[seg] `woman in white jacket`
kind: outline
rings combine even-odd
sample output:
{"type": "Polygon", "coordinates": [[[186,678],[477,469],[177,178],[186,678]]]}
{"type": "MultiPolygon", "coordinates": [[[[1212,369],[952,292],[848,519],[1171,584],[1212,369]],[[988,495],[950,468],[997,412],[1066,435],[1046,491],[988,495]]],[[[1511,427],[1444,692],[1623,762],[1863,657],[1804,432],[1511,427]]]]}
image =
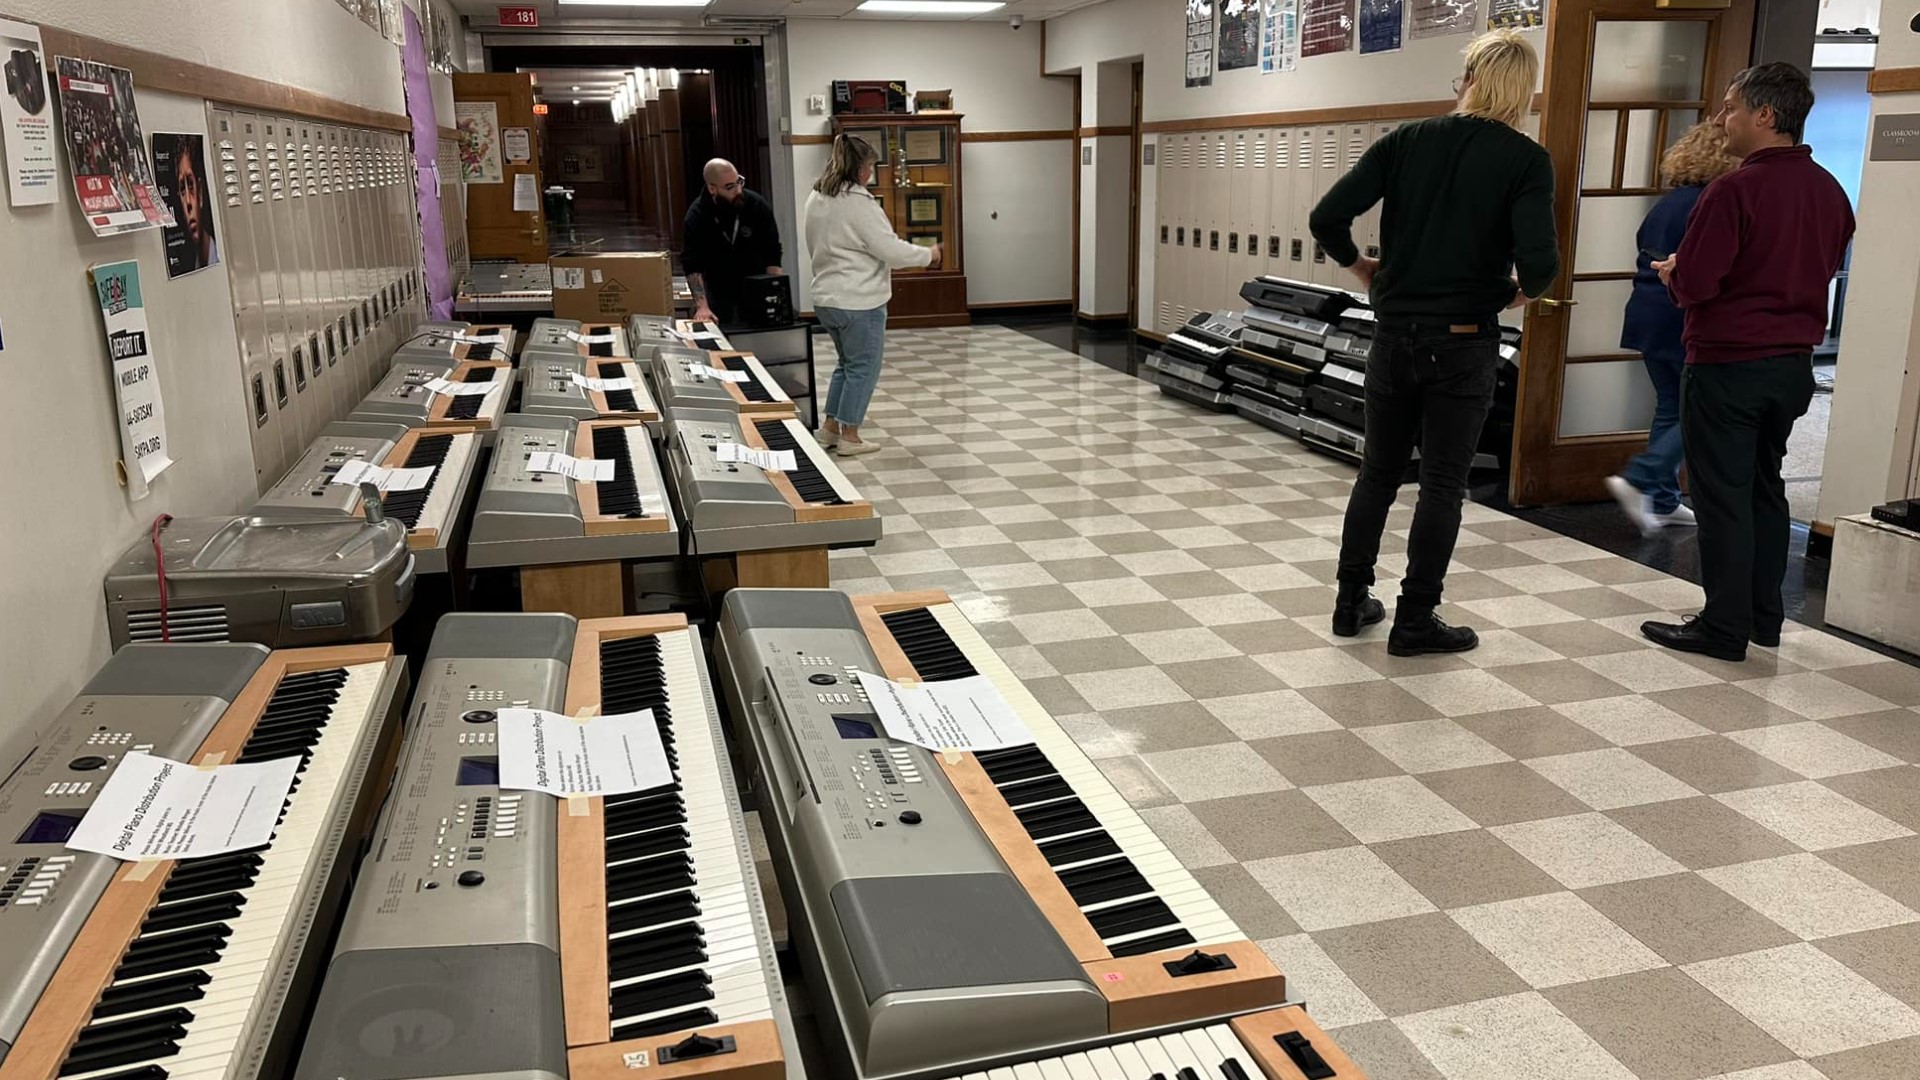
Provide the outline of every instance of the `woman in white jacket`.
{"type": "Polygon", "coordinates": [[[811,292],[815,314],[833,341],[839,356],[825,402],[821,441],[844,457],[876,451],[879,446],[860,437],[859,429],[879,377],[893,268],[939,267],[942,247],[923,248],[899,239],[868,188],[878,156],[872,145],[855,136],[839,135],[833,141],[828,164],[808,197],[804,213],[804,232],[813,272],[811,292]]]}

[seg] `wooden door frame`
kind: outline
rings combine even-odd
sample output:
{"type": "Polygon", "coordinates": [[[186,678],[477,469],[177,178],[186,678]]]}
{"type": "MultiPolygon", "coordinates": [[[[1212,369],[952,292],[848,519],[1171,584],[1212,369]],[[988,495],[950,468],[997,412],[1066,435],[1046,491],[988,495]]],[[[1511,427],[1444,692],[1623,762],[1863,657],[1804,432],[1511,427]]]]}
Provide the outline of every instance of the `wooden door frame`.
{"type": "Polygon", "coordinates": [[[1139,326],[1139,276],[1142,201],[1141,197],[1143,137],[1142,127],[1144,62],[1136,60],[1131,66],[1131,94],[1129,127],[1130,179],[1128,279],[1127,327],[1130,332],[1139,326]]]}
{"type": "Polygon", "coordinates": [[[1071,276],[1070,305],[1072,318],[1078,319],[1080,315],[1081,277],[1081,250],[1083,147],[1082,133],[1084,126],[1082,119],[1083,97],[1082,77],[1079,72],[1071,76],[1073,83],[1073,138],[1071,142],[1072,207],[1071,220],[1071,276]]]}
{"type": "MultiPolygon", "coordinates": [[[[1572,308],[1537,302],[1529,306],[1519,371],[1508,498],[1516,506],[1598,501],[1606,497],[1600,482],[1646,446],[1647,430],[1564,437],[1558,435],[1565,391],[1565,354],[1572,308]]],[[[1559,0],[1548,26],[1540,140],[1552,156],[1556,182],[1554,211],[1562,267],[1547,297],[1561,302],[1572,299],[1582,169],[1595,25],[1601,21],[1698,21],[1708,9],[1696,7],[1655,8],[1653,0],[1559,0]],[[1553,72],[1582,72],[1577,94],[1554,94],[1553,72]]],[[[1723,87],[1751,58],[1756,0],[1730,0],[1709,30],[1702,116],[1711,114],[1715,87],[1723,87]]]]}

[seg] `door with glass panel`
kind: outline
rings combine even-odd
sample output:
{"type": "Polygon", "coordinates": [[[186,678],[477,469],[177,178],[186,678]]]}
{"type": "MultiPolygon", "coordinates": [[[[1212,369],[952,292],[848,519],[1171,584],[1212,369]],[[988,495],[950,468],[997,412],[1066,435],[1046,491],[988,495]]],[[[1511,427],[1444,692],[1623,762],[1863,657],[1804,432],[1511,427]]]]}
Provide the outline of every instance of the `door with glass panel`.
{"type": "Polygon", "coordinates": [[[1604,499],[1603,480],[1643,447],[1654,406],[1653,390],[1639,356],[1620,346],[1622,322],[1636,263],[1638,226],[1665,191],[1659,175],[1660,157],[1691,126],[1715,112],[1729,78],[1748,63],[1755,0],[1722,0],[1723,7],[1662,7],[1654,0],[1558,0],[1549,19],[1540,139],[1553,158],[1562,271],[1551,290],[1529,308],[1521,360],[1510,498],[1521,506],[1604,499]]]}

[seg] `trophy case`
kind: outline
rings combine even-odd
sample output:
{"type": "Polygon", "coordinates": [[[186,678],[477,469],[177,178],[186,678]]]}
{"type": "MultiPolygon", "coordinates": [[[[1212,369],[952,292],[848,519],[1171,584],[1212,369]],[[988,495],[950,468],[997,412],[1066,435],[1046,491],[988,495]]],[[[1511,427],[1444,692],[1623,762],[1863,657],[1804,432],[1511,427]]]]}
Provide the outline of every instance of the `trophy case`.
{"type": "Polygon", "coordinates": [[[940,269],[895,270],[889,316],[890,327],[918,327],[966,325],[969,321],[962,229],[960,113],[932,114],[845,114],[833,117],[833,133],[855,135],[869,142],[881,154],[870,188],[898,236],[921,246],[942,245],[944,259],[940,269]]]}

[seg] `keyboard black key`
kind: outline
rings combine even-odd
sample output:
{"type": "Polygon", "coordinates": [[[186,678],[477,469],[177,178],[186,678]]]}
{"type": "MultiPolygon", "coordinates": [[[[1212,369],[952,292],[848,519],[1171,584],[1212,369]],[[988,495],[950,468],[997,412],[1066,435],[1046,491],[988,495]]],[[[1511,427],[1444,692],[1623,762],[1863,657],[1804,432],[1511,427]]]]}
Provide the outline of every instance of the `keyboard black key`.
{"type": "Polygon", "coordinates": [[[605,832],[608,837],[683,823],[686,819],[684,803],[677,791],[668,791],[638,801],[616,804],[609,801],[605,808],[605,832]]]}
{"type": "Polygon", "coordinates": [[[606,889],[609,901],[642,897],[677,888],[691,888],[694,883],[690,859],[682,852],[671,856],[623,864],[608,868],[606,889]]]}
{"type": "Polygon", "coordinates": [[[1165,903],[1157,898],[1144,898],[1086,914],[1087,918],[1102,939],[1113,938],[1177,924],[1177,920],[1165,903]]]}
{"type": "Polygon", "coordinates": [[[685,923],[657,931],[616,939],[609,943],[609,973],[612,981],[622,981],[700,964],[706,960],[704,935],[696,925],[685,923]]]}
{"type": "Polygon", "coordinates": [[[1084,907],[1129,897],[1152,893],[1152,888],[1129,860],[1123,857],[1059,872],[1059,878],[1077,904],[1084,907]]]}
{"type": "MultiPolygon", "coordinates": [[[[774,451],[791,450],[794,454],[797,469],[786,474],[798,494],[808,502],[832,505],[845,505],[846,500],[840,498],[825,475],[801,447],[798,440],[781,419],[755,421],[755,427],[768,449],[774,451]]],[[[757,385],[747,382],[743,387],[757,385]]]]}
{"type": "Polygon", "coordinates": [[[94,1080],[168,1080],[168,1074],[165,1070],[153,1065],[147,1065],[132,1069],[114,1073],[94,1078],[94,1080]]]}
{"type": "Polygon", "coordinates": [[[1036,747],[1028,746],[1006,750],[976,753],[976,758],[996,786],[1000,786],[1060,775],[1055,768],[1036,747]]]}
{"type": "Polygon", "coordinates": [[[1058,867],[1120,853],[1121,849],[1111,836],[1104,832],[1090,833],[1045,842],[1038,845],[1051,866],[1058,867]]]}
{"type": "Polygon", "coordinates": [[[613,988],[611,999],[611,1015],[614,1020],[664,1010],[689,1006],[714,999],[710,977],[703,971],[692,971],[613,988]]]}
{"type": "Polygon", "coordinates": [[[143,961],[124,961],[115,969],[114,982],[121,982],[188,969],[208,967],[218,961],[221,955],[221,948],[217,946],[209,946],[193,949],[179,950],[158,954],[143,961]]]}
{"type": "Polygon", "coordinates": [[[210,973],[194,970],[129,984],[113,986],[104,991],[93,1015],[98,1020],[166,1006],[184,1004],[200,999],[205,993],[204,987],[213,980],[210,973]]]}
{"type": "Polygon", "coordinates": [[[58,1076],[69,1076],[171,1056],[178,1053],[179,1045],[177,1041],[169,1040],[154,1040],[100,1054],[72,1054],[61,1066],[58,1076]]]}
{"type": "MultiPolygon", "coordinates": [[[[634,390],[609,389],[603,392],[608,408],[616,412],[631,412],[639,410],[634,390]]],[[[609,380],[627,377],[620,362],[596,364],[598,378],[609,380]]]]}
{"type": "MultiPolygon", "coordinates": [[[[478,417],[483,403],[492,395],[476,395],[457,396],[449,405],[446,414],[449,419],[473,419],[478,417]]],[[[494,381],[495,373],[500,369],[492,367],[477,367],[466,369],[461,378],[462,383],[473,384],[489,383],[494,381]]]]}
{"type": "Polygon", "coordinates": [[[1178,947],[1195,944],[1196,939],[1189,933],[1182,929],[1141,938],[1126,943],[1108,946],[1115,957],[1123,957],[1148,954],[1178,947]]]}
{"type": "Polygon", "coordinates": [[[181,950],[215,946],[230,936],[232,930],[224,924],[216,923],[158,935],[142,935],[131,943],[123,957],[123,962],[141,962],[181,950]]]}
{"type": "Polygon", "coordinates": [[[1077,797],[1031,807],[1016,809],[1014,813],[1028,833],[1037,840],[1068,833],[1099,829],[1098,821],[1077,797]]]}
{"type": "Polygon", "coordinates": [[[1233,1060],[1227,1060],[1222,1062],[1219,1068],[1223,1080],[1252,1080],[1238,1062],[1233,1060]]]}
{"type": "Polygon", "coordinates": [[[420,436],[401,467],[407,468],[431,467],[436,471],[430,476],[426,487],[415,490],[385,493],[382,500],[387,515],[401,521],[411,530],[418,525],[420,516],[439,478],[439,469],[449,453],[453,439],[452,434],[434,434],[420,436]]]}
{"type": "Polygon", "coordinates": [[[595,482],[601,514],[635,518],[646,517],[626,441],[627,429],[620,427],[600,427],[593,430],[593,455],[596,460],[612,460],[615,465],[613,480],[595,482]]]}
{"type": "Polygon", "coordinates": [[[711,1009],[699,1008],[663,1016],[642,1023],[621,1025],[615,1022],[614,1036],[621,1040],[679,1031],[711,1025],[718,1022],[717,1016],[711,1009]]]}
{"type": "Polygon", "coordinates": [[[1062,799],[1073,795],[1072,787],[1056,775],[1025,782],[1000,786],[1000,792],[1010,807],[1017,807],[1062,799]]]}
{"type": "Polygon", "coordinates": [[[247,899],[240,892],[228,892],[166,908],[155,908],[141,925],[141,933],[159,933],[211,922],[228,921],[237,918],[247,899]]]}
{"type": "Polygon", "coordinates": [[[608,840],[606,845],[607,857],[611,873],[619,868],[611,865],[617,863],[678,850],[685,850],[691,846],[690,835],[684,827],[676,826],[631,834],[608,840]]]}
{"type": "Polygon", "coordinates": [[[75,1042],[69,1059],[101,1056],[139,1045],[184,1037],[187,1031],[186,1025],[193,1020],[193,1013],[181,1008],[173,1008],[134,1018],[90,1025],[81,1031],[75,1042]]]}
{"type": "Polygon", "coordinates": [[[887,613],[881,617],[922,680],[942,680],[969,677],[978,673],[931,612],[923,608],[887,613]]]}
{"type": "Polygon", "coordinates": [[[611,906],[608,911],[608,930],[611,935],[679,920],[696,918],[701,910],[695,894],[689,890],[611,906]]]}

